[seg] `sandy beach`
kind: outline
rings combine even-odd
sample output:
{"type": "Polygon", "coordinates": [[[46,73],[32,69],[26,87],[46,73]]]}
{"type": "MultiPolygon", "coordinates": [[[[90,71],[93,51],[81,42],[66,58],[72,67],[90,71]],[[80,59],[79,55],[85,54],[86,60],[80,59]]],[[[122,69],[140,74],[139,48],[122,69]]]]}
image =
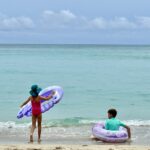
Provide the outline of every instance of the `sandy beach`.
{"type": "Polygon", "coordinates": [[[13,145],[0,145],[0,150],[150,150],[150,146],[134,146],[118,145],[48,145],[32,144],[27,144],[23,145],[19,144],[20,145],[15,145],[11,144],[13,145]]]}

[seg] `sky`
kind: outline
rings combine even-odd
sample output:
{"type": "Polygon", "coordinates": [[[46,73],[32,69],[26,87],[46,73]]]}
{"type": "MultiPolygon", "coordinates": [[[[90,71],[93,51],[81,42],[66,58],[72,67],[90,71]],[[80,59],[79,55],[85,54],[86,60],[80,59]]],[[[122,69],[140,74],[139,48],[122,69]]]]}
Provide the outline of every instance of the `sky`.
{"type": "Polygon", "coordinates": [[[14,44],[18,43],[23,44],[142,44],[150,44],[150,0],[84,0],[0,0],[0,44],[14,44]]]}

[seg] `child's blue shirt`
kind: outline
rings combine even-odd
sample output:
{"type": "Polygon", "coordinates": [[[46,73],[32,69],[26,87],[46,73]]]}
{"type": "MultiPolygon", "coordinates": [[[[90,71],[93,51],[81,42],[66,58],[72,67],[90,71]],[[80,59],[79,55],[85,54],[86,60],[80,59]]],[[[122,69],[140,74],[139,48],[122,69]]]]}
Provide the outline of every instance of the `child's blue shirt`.
{"type": "Polygon", "coordinates": [[[110,118],[112,119],[107,119],[105,123],[105,129],[108,130],[119,130],[119,127],[122,126],[124,127],[126,125],[119,120],[115,118],[110,118]]]}

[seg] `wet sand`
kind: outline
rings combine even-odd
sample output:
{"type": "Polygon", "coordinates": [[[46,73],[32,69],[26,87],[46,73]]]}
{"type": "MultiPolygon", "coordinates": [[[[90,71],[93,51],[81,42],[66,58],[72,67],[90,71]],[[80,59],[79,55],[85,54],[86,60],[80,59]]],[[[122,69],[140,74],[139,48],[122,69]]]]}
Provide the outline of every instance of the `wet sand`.
{"type": "Polygon", "coordinates": [[[51,145],[35,144],[12,144],[10,145],[0,145],[0,150],[150,150],[150,146],[135,146],[131,145],[133,146],[125,145],[51,145]]]}

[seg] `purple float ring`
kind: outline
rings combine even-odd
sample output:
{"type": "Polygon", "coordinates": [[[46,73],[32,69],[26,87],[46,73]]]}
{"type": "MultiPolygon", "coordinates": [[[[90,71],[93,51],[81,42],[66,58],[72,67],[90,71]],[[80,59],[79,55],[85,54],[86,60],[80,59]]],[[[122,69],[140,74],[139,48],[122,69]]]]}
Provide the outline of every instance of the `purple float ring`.
{"type": "Polygon", "coordinates": [[[100,140],[100,141],[112,143],[122,143],[127,141],[128,137],[128,135],[126,129],[122,127],[120,127],[118,131],[114,131],[108,130],[105,129],[105,124],[104,122],[100,122],[100,123],[95,124],[92,129],[92,132],[93,136],[100,140]]]}
{"type": "MultiPolygon", "coordinates": [[[[50,109],[62,99],[63,95],[63,89],[59,86],[50,86],[42,90],[39,94],[40,96],[47,97],[54,91],[55,91],[55,93],[52,98],[48,101],[41,100],[41,112],[43,113],[49,110],[50,109]]],[[[32,109],[31,102],[28,102],[27,104],[20,109],[17,115],[18,120],[19,119],[23,117],[23,116],[27,116],[28,117],[32,116],[32,109]]]]}

